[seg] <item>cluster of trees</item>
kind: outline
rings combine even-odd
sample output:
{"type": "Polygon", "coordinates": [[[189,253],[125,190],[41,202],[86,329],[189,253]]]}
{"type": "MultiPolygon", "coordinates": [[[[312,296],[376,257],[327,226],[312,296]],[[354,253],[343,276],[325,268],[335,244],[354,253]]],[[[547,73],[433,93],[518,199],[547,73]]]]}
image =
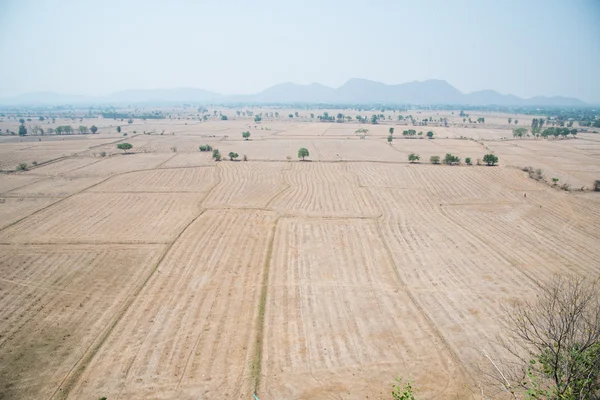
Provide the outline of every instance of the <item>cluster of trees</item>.
{"type": "MultiPolygon", "coordinates": [[[[444,164],[449,165],[460,165],[461,159],[460,157],[447,153],[442,161],[439,156],[431,156],[429,161],[433,164],[439,164],[443,161],[444,164]]],[[[488,166],[492,166],[498,163],[499,159],[496,155],[490,153],[483,156],[483,162],[487,164],[488,166]]],[[[468,165],[472,165],[472,161],[470,157],[467,157],[464,162],[468,165]]],[[[478,160],[477,163],[480,164],[480,160],[478,160]]],[[[409,161],[411,161],[410,156],[409,157],[409,161]]]]}
{"type": "MultiPolygon", "coordinates": [[[[573,128],[574,129],[555,127],[546,128],[542,132],[538,121],[536,128],[532,128],[531,133],[533,136],[547,138],[552,137],[556,138],[560,136],[564,138],[568,137],[570,134],[573,138],[578,134],[577,129],[573,128]]],[[[529,137],[530,135],[526,128],[519,128],[513,130],[513,137],[517,137],[521,138],[525,136],[529,137]]]]}
{"type": "Polygon", "coordinates": [[[212,147],[210,145],[206,144],[207,145],[201,145],[200,144],[199,149],[201,152],[212,151],[212,147]]]}

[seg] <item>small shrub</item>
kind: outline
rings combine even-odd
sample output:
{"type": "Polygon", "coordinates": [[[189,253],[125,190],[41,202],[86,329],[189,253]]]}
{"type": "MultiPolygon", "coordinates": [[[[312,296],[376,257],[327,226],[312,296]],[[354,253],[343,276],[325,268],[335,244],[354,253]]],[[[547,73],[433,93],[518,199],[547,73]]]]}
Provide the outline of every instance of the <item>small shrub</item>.
{"type": "Polygon", "coordinates": [[[171,147],[171,151],[173,152],[177,152],[177,148],[175,147],[171,147]]]}
{"type": "Polygon", "coordinates": [[[594,191],[600,191],[600,180],[595,180],[594,183],[594,191]]]}
{"type": "Polygon", "coordinates": [[[409,381],[402,385],[402,380],[399,378],[396,379],[396,384],[392,385],[392,396],[393,400],[415,400],[413,390],[412,383],[409,381]]]}
{"type": "Polygon", "coordinates": [[[248,159],[247,155],[244,154],[243,157],[243,161],[248,161],[248,159]]]}
{"type": "Polygon", "coordinates": [[[214,149],[212,153],[212,158],[216,160],[214,161],[220,161],[221,159],[221,155],[218,149],[214,149]]]}
{"type": "Polygon", "coordinates": [[[556,177],[552,178],[553,185],[554,185],[556,186],[559,180],[559,178],[554,178],[556,177]]]}
{"type": "Polygon", "coordinates": [[[433,164],[440,164],[440,157],[438,156],[431,156],[430,158],[430,162],[433,164]]]}
{"type": "Polygon", "coordinates": [[[560,186],[561,189],[565,191],[569,191],[570,189],[570,185],[568,183],[564,183],[564,184],[560,186]]]}
{"type": "Polygon", "coordinates": [[[107,152],[104,151],[100,152],[100,156],[103,157],[107,156],[106,155],[106,153],[107,152]]]}
{"type": "Polygon", "coordinates": [[[23,162],[24,163],[19,163],[18,167],[17,165],[17,170],[20,171],[27,171],[28,169],[28,164],[23,162]]]}
{"type": "Polygon", "coordinates": [[[472,165],[472,161],[470,157],[466,157],[468,158],[465,158],[465,163],[468,165],[472,165]]]}
{"type": "Polygon", "coordinates": [[[33,161],[32,164],[33,166],[37,166],[38,165],[37,161],[33,161]]]}

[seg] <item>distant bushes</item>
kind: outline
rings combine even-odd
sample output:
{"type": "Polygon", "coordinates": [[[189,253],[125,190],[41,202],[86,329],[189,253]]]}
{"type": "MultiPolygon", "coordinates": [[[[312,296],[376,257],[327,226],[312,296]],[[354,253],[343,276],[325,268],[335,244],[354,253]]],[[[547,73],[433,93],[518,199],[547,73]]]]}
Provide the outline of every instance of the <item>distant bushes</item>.
{"type": "Polygon", "coordinates": [[[210,145],[206,144],[207,145],[201,145],[199,146],[199,150],[202,152],[212,151],[213,149],[210,145]]]}

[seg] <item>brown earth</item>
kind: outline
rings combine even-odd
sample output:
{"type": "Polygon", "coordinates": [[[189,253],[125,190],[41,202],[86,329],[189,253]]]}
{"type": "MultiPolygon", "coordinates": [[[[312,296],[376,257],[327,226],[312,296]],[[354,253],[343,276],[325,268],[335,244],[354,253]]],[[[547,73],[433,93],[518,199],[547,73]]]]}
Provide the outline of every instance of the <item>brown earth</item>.
{"type": "MultiPolygon", "coordinates": [[[[502,307],[534,296],[536,284],[559,272],[600,277],[600,195],[593,192],[565,192],[529,178],[523,167],[542,168],[546,177],[589,188],[600,175],[600,137],[588,132],[566,140],[500,139],[512,136],[504,115],[486,115],[486,125],[465,128],[458,117],[448,114],[450,127],[415,127],[436,132],[437,140],[402,139],[400,132],[408,127],[394,120],[371,127],[363,140],[354,131],[364,125],[314,123],[304,110],[298,119],[282,118],[255,124],[249,117],[223,121],[161,120],[122,125],[133,137],[116,136],[114,121],[94,120],[101,133],[92,137],[0,138],[3,169],[27,161],[31,170],[0,176],[0,398],[147,399],[193,399],[251,398],[253,391],[262,399],[389,398],[395,376],[413,380],[423,399],[480,398],[482,354],[503,330],[502,307]],[[429,165],[429,156],[450,153],[475,160],[492,150],[500,157],[500,167],[429,165]],[[197,148],[204,143],[220,149],[224,157],[232,150],[250,161],[215,161],[197,148]],[[117,140],[133,143],[132,155],[115,148],[117,140]],[[297,161],[298,147],[309,149],[308,162],[297,161]],[[422,163],[409,164],[406,156],[416,151],[422,163]],[[385,139],[394,125],[396,138],[390,146],[385,139]],[[252,137],[244,142],[240,132],[250,129],[252,137]]],[[[526,116],[511,116],[528,125],[526,116]]]]}

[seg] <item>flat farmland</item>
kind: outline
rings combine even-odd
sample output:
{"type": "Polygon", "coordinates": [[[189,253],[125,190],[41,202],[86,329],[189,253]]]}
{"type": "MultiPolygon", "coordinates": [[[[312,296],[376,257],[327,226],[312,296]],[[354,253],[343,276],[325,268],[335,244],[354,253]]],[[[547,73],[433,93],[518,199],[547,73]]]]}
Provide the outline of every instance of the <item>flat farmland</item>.
{"type": "MultiPolygon", "coordinates": [[[[377,125],[350,123],[318,123],[306,109],[289,119],[294,110],[255,108],[253,113],[270,113],[259,123],[230,109],[216,109],[208,121],[200,121],[194,110],[168,109],[173,120],[121,121],[93,119],[101,132],[93,137],[44,137],[41,142],[29,138],[0,137],[0,154],[7,154],[7,166],[18,159],[10,154],[30,151],[41,160],[65,153],[58,161],[0,175],[0,399],[94,399],[251,398],[254,392],[261,399],[388,399],[395,376],[413,380],[421,399],[481,399],[483,352],[505,331],[503,308],[535,297],[537,284],[558,273],[600,278],[600,196],[591,190],[568,192],[530,178],[522,167],[542,168],[545,176],[589,189],[600,176],[600,140],[590,132],[568,140],[513,139],[504,114],[485,115],[487,123],[466,128],[455,114],[423,110],[419,116],[448,117],[449,127],[416,126],[415,131],[434,131],[436,139],[403,139],[401,130],[414,128],[387,110],[392,119],[377,125]],[[492,151],[500,158],[499,166],[431,165],[429,157],[449,153],[475,161],[492,151]],[[206,143],[219,150],[224,159],[219,162],[197,148],[206,143]],[[115,145],[125,141],[134,145],[126,155],[115,145]],[[296,157],[300,146],[310,151],[304,162],[296,157]],[[408,163],[410,153],[421,155],[420,163],[408,163]],[[386,143],[389,127],[395,127],[393,143],[386,143]],[[369,129],[363,140],[355,131],[361,126],[369,129]],[[242,140],[241,131],[251,130],[250,140],[242,140]],[[239,153],[238,161],[229,161],[228,152],[239,153]],[[117,123],[128,136],[116,135],[117,123]],[[218,111],[230,117],[220,122],[218,111]]],[[[329,110],[329,115],[356,113],[345,110],[329,110]]],[[[525,123],[531,116],[511,116],[525,123]]]]}

